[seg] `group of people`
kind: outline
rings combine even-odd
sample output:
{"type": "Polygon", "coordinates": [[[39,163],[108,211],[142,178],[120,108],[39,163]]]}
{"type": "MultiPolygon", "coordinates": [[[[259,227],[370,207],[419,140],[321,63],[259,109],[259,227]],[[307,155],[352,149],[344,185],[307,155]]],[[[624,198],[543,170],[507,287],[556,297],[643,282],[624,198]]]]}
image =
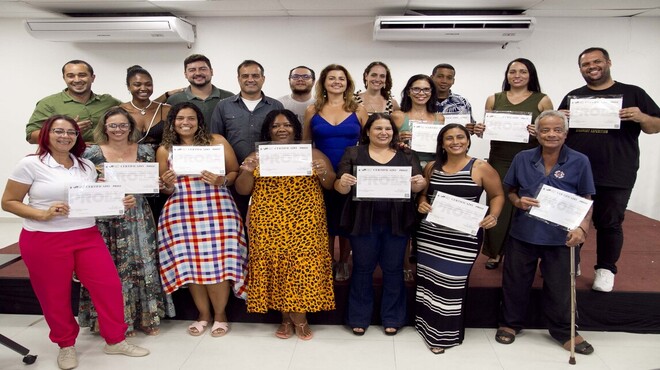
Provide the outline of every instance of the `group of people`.
{"type": "MultiPolygon", "coordinates": [[[[335,309],[333,280],[351,280],[346,321],[354,335],[363,335],[372,321],[374,269],[379,265],[383,274],[383,295],[380,313],[385,335],[395,335],[406,323],[404,261],[411,252],[416,260],[415,327],[434,354],[462,343],[464,335],[464,308],[468,277],[480,250],[489,257],[486,268],[496,269],[504,256],[502,319],[495,340],[509,345],[522,328],[538,259],[544,279],[545,311],[551,336],[570,350],[569,250],[584,242],[592,220],[591,211],[576,229],[566,231],[524,215],[539,204],[534,195],[542,183],[594,200],[593,222],[597,232],[598,259],[593,290],[611,291],[623,240],[621,224],[639,163],[638,135],[660,132],[660,109],[641,88],[613,81],[610,74],[611,61],[605,48],[590,48],[579,54],[578,65],[587,85],[568,93],[556,112],[548,96],[542,93],[534,63],[521,57],[508,63],[501,91],[486,99],[486,110],[531,113],[528,144],[492,141],[488,161],[468,156],[473,135],[481,136],[489,127],[474,120],[469,102],[451,90],[456,72],[450,64],[438,64],[431,75],[417,74],[408,79],[399,103],[393,98],[391,72],[382,61],[369,64],[362,75],[365,91],[359,91],[345,66],[330,64],[318,76],[307,66],[294,67],[289,74],[291,94],[275,100],[263,94],[264,66],[250,59],[237,66],[238,95],[213,86],[211,60],[195,53],[184,60],[184,75],[191,85],[153,98],[153,78],[142,66],[132,66],[127,70],[126,85],[133,98],[127,103],[91,91],[95,71],[86,61],[72,60],[61,68],[67,89],[39,101],[26,128],[27,141],[38,144],[37,154],[23,158],[9,178],[2,200],[2,208],[26,219],[18,242],[51,332],[50,339],[61,347],[57,365],[66,370],[78,366],[74,343],[79,325],[99,332],[106,342],[105,353],[144,357],[149,351],[124,341],[138,331],[156,336],[161,318],[175,315],[170,293],[187,286],[199,313],[187,332],[196,337],[209,330],[217,338],[231,331],[225,309],[230,293],[247,301],[248,312],[280,311],[283,319],[274,334],[279,338],[313,339],[306,313],[335,309]],[[103,163],[154,162],[159,166],[160,196],[126,195],[124,215],[111,218],[68,218],[67,187],[104,180],[103,163]],[[477,202],[485,190],[489,209],[475,236],[423,220],[439,191],[477,202]],[[291,144],[302,141],[313,141],[311,176],[262,176],[255,143],[291,144]],[[598,96],[622,94],[621,130],[569,129],[570,96],[598,96]],[[360,199],[356,194],[358,166],[410,167],[409,191],[403,199],[360,199]],[[223,146],[225,174],[204,170],[197,174],[177,174],[173,166],[173,151],[176,146],[223,146]],[[442,124],[434,153],[418,153],[409,148],[414,123],[442,124]],[[73,273],[82,283],[78,325],[68,303],[73,273]],[[445,114],[468,114],[465,124],[445,123],[445,114]],[[340,245],[338,260],[334,262],[334,244],[340,245]]],[[[577,335],[574,350],[584,354],[593,353],[593,347],[577,335]]]]}

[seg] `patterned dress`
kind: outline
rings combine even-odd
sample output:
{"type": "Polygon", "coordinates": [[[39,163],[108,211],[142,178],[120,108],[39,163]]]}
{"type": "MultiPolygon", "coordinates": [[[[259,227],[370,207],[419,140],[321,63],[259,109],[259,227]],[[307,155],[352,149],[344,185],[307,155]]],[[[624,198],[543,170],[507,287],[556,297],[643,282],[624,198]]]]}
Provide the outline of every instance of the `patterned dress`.
{"type": "Polygon", "coordinates": [[[245,299],[246,295],[245,279],[246,275],[247,247],[244,232],[244,224],[229,190],[224,186],[214,186],[202,182],[200,176],[178,176],[175,191],[169,198],[163,208],[158,224],[158,237],[160,270],[165,292],[170,293],[187,284],[211,285],[228,280],[233,282],[233,291],[236,296],[245,299]]]}
{"type": "MultiPolygon", "coordinates": [[[[416,304],[416,318],[415,327],[429,347],[447,348],[461,344],[464,337],[464,303],[467,291],[467,279],[479,252],[482,240],[482,230],[475,236],[467,234],[442,226],[423,221],[417,232],[418,250],[416,304]]],[[[483,188],[472,181],[471,172],[475,159],[473,157],[464,168],[455,174],[448,174],[434,169],[431,175],[428,192],[430,204],[433,200],[433,195],[436,190],[476,202],[478,202],[483,188]]]]}
{"type": "Polygon", "coordinates": [[[250,245],[248,291],[247,307],[249,312],[266,312],[270,309],[286,312],[313,312],[325,310],[333,310],[335,306],[330,254],[328,248],[328,234],[323,196],[318,176],[260,177],[258,168],[254,172],[255,179],[248,228],[250,245]]]}
{"type": "MultiPolygon", "coordinates": [[[[96,223],[115,262],[123,287],[125,321],[130,332],[139,329],[149,331],[159,328],[161,317],[175,315],[174,306],[170,295],[164,294],[159,273],[157,256],[156,229],[151,210],[144,195],[135,194],[136,206],[126,211],[123,217],[99,218],[96,223]]],[[[93,305],[88,290],[81,287],[78,319],[80,327],[90,327],[92,331],[98,332],[98,315],[93,305]]],[[[84,156],[95,164],[98,172],[102,177],[103,163],[107,162],[100,147],[94,144],[85,151],[84,156]]],[[[137,162],[154,162],[154,152],[149,145],[138,145],[137,162]]]]}

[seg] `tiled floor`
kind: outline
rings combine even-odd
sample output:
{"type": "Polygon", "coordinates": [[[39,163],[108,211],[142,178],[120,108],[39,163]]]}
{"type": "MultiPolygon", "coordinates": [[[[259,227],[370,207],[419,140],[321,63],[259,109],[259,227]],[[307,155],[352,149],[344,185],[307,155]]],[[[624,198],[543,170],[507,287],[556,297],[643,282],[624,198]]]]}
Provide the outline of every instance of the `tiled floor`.
{"type": "MultiPolygon", "coordinates": [[[[142,358],[104,355],[102,351],[103,342],[99,336],[83,331],[78,338],[79,369],[110,370],[184,369],[299,370],[371,370],[482,369],[574,369],[586,370],[619,369],[660,369],[660,335],[647,335],[623,333],[586,332],[582,333],[595,346],[596,352],[589,356],[576,356],[577,366],[568,365],[569,353],[552,341],[545,330],[529,330],[520,334],[514,344],[507,346],[496,343],[494,339],[495,329],[468,329],[464,344],[448,350],[443,355],[433,355],[425,346],[413,328],[407,327],[394,337],[385,336],[380,327],[370,327],[365,336],[356,338],[343,326],[313,326],[314,338],[309,341],[302,341],[294,337],[284,341],[273,336],[276,325],[263,324],[233,323],[229,334],[221,338],[212,338],[207,331],[202,337],[191,337],[186,332],[187,321],[164,321],[159,337],[138,336],[131,341],[150,349],[152,355],[142,358]]],[[[9,370],[56,369],[57,347],[49,341],[47,325],[41,316],[27,315],[0,315],[0,332],[27,347],[39,357],[35,364],[27,366],[22,363],[20,355],[0,346],[0,369],[9,370]]]]}

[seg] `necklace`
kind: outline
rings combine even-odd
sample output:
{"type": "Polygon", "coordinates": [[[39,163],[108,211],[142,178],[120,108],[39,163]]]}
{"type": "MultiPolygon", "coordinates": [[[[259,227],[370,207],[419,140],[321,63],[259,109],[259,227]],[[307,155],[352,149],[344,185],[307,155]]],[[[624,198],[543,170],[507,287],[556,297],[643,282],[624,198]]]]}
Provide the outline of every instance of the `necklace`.
{"type": "Polygon", "coordinates": [[[144,116],[145,115],[148,108],[152,105],[153,101],[150,100],[148,105],[146,107],[142,108],[140,108],[135,105],[131,99],[130,104],[137,110],[139,110],[140,114],[144,116]]]}

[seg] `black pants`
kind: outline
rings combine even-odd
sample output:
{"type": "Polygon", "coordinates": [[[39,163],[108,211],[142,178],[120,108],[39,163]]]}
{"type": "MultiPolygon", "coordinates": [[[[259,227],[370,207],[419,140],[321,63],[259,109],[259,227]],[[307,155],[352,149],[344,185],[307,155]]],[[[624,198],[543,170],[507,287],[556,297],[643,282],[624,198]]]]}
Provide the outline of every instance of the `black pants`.
{"type": "Polygon", "coordinates": [[[609,270],[615,274],[617,273],[616,263],[620,257],[623,245],[623,231],[622,224],[624,220],[625,212],[632,190],[630,189],[596,186],[596,193],[593,197],[593,213],[592,217],[594,225],[597,231],[596,239],[597,249],[597,262],[594,268],[597,269],[603,268],[609,270]]]}
{"type": "Polygon", "coordinates": [[[562,344],[570,340],[570,249],[564,245],[552,246],[537,245],[524,242],[511,237],[505,251],[503,283],[502,319],[500,325],[519,331],[523,328],[532,286],[538,262],[540,258],[540,267],[543,278],[543,310],[547,320],[549,333],[556,340],[562,344]]]}

